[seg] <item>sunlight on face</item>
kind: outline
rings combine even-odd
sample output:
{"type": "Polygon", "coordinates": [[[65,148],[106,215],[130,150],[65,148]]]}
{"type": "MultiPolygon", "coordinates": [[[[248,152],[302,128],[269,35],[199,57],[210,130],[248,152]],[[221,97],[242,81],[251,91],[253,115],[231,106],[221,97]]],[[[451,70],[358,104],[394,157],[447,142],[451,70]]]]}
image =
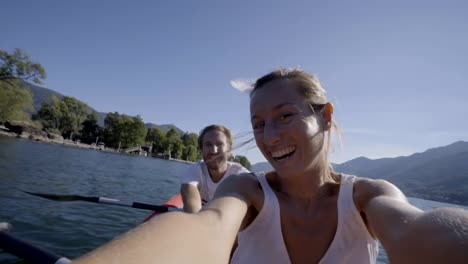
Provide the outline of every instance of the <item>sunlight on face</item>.
{"type": "Polygon", "coordinates": [[[250,108],[251,110],[251,122],[256,142],[263,155],[278,172],[291,173],[301,173],[310,168],[319,152],[321,144],[319,139],[324,137],[317,119],[308,106],[308,102],[298,93],[296,88],[293,83],[287,80],[277,80],[267,84],[255,92],[251,98],[250,108]]]}

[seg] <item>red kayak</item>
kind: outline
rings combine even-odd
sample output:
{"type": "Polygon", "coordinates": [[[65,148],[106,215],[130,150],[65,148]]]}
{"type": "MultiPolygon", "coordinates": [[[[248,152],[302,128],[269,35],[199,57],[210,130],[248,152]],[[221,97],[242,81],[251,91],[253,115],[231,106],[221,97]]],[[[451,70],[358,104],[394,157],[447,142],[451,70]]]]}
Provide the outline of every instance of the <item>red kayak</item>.
{"type": "MultiPolygon", "coordinates": [[[[163,206],[166,206],[174,208],[180,208],[180,210],[183,206],[182,196],[179,194],[177,194],[163,204],[163,206]]],[[[163,212],[159,212],[155,211],[149,215],[143,222],[145,222],[152,218],[153,217],[162,213],[163,212]]]]}

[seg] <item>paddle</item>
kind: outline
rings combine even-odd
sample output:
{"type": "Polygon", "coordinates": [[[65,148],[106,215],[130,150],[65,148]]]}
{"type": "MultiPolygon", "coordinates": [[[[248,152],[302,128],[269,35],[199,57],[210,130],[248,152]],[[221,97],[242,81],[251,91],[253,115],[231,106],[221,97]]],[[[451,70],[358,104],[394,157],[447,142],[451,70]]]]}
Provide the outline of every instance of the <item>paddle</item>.
{"type": "Polygon", "coordinates": [[[54,264],[66,264],[71,263],[71,260],[57,255],[34,246],[7,233],[8,230],[11,229],[11,225],[7,223],[0,223],[0,248],[4,249],[5,251],[10,253],[23,259],[33,263],[54,264]]]}
{"type": "Polygon", "coordinates": [[[62,195],[39,193],[35,193],[22,190],[21,191],[26,193],[32,195],[52,200],[57,201],[69,202],[70,201],[83,201],[97,203],[107,204],[120,206],[129,207],[140,209],[150,210],[162,213],[166,212],[175,211],[180,211],[181,209],[175,207],[158,205],[154,205],[142,203],[134,202],[125,202],[115,199],[103,197],[95,197],[75,195],[62,195]]]}

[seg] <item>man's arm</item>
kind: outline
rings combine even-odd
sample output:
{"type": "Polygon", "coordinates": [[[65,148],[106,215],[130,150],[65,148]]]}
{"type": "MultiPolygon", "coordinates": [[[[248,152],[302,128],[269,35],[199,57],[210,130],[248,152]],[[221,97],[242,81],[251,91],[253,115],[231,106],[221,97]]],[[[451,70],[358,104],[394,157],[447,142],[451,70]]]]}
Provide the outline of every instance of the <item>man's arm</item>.
{"type": "Polygon", "coordinates": [[[181,186],[180,192],[182,196],[184,206],[183,208],[185,212],[190,213],[196,213],[200,211],[202,206],[200,194],[198,188],[193,184],[187,183],[183,183],[181,186]]]}
{"type": "Polygon", "coordinates": [[[195,163],[187,168],[187,169],[182,175],[182,184],[180,190],[180,194],[181,194],[184,206],[183,208],[185,212],[190,213],[196,213],[201,210],[202,206],[201,201],[201,195],[199,191],[200,184],[201,170],[200,163],[195,163]]]}

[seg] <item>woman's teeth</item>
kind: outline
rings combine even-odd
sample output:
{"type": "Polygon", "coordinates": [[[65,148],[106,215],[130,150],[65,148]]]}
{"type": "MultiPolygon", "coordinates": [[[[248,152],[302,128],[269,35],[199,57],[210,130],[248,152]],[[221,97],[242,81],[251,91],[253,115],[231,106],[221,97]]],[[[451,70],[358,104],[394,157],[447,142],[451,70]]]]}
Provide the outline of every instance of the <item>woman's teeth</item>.
{"type": "Polygon", "coordinates": [[[288,156],[294,152],[295,150],[295,148],[293,147],[290,147],[277,151],[271,153],[272,157],[277,160],[284,158],[288,156]]]}

